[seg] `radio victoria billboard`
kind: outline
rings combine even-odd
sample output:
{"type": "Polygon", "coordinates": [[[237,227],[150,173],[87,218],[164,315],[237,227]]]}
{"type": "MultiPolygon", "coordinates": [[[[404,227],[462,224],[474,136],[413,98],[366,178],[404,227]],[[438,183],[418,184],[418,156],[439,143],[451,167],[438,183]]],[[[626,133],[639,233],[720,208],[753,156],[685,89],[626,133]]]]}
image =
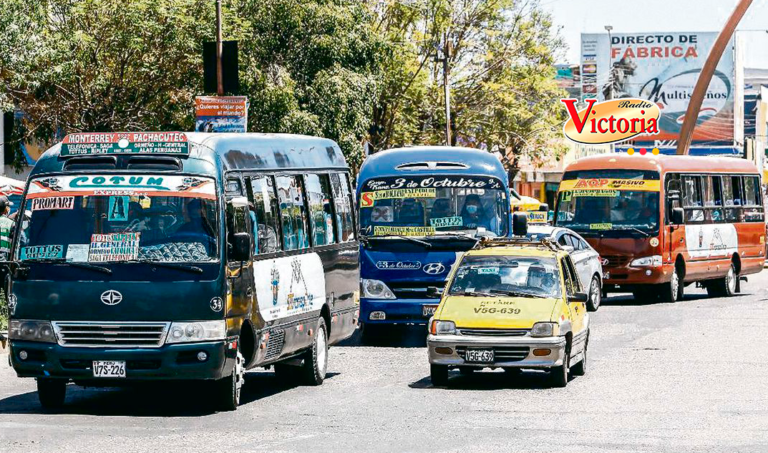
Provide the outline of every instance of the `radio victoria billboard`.
{"type": "MultiPolygon", "coordinates": [[[[610,47],[608,34],[582,34],[581,53],[582,77],[582,100],[595,98],[601,101],[608,99],[631,98],[645,99],[656,104],[660,111],[657,135],[636,138],[635,145],[646,143],[657,146],[673,146],[678,139],[688,104],[700,72],[717,37],[717,33],[707,32],[703,33],[656,33],[612,34],[610,47]]],[[[740,106],[742,91],[736,89],[733,40],[730,41],[719,63],[706,93],[693,136],[692,144],[700,146],[733,146],[735,140],[741,140],[734,118],[741,114],[734,115],[735,105],[740,106]]]]}

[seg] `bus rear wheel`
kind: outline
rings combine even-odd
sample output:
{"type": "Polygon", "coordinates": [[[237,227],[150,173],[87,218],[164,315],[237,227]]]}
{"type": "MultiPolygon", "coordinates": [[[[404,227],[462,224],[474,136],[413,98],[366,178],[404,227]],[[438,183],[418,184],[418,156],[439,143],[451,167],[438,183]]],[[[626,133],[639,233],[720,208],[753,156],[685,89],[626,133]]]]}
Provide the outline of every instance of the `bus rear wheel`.
{"type": "Polygon", "coordinates": [[[67,381],[62,379],[38,378],[37,383],[38,398],[42,406],[47,409],[56,409],[60,408],[64,405],[66,394],[66,389],[67,381]]]}
{"type": "Polygon", "coordinates": [[[729,297],[735,295],[738,289],[738,276],[735,270],[735,266],[732,262],[727,273],[723,278],[713,281],[706,286],[708,295],[712,297],[729,297]]]}

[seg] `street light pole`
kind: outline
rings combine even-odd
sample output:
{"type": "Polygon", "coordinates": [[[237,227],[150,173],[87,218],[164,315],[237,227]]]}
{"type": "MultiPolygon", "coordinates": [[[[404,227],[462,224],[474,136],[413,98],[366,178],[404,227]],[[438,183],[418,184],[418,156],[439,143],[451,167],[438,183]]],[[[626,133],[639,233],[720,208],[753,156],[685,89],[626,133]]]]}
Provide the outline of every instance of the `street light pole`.
{"type": "Polygon", "coordinates": [[[216,53],[217,89],[217,93],[220,97],[224,95],[223,80],[222,53],[223,53],[222,32],[222,23],[221,0],[216,0],[216,24],[217,30],[216,53]]]}
{"type": "Polygon", "coordinates": [[[446,135],[446,145],[451,147],[451,108],[450,103],[449,66],[449,60],[450,54],[448,32],[446,31],[444,35],[443,69],[445,106],[446,127],[445,131],[446,135]]]}
{"type": "Polygon", "coordinates": [[[606,25],[605,29],[608,33],[609,42],[608,51],[609,59],[608,57],[609,86],[609,90],[608,99],[613,99],[614,95],[613,91],[614,83],[613,76],[612,53],[612,37],[611,32],[613,28],[611,25],[606,25]]]}

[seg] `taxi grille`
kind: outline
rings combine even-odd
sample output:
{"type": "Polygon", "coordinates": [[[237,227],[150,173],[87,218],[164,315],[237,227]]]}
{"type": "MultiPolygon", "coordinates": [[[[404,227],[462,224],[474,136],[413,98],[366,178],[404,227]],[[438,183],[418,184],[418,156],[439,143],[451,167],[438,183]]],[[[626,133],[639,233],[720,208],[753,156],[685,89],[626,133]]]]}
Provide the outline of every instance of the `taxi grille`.
{"type": "Polygon", "coordinates": [[[459,328],[458,330],[461,335],[472,336],[525,336],[530,331],[526,329],[490,329],[468,328],[459,328]]]}
{"type": "MultiPolygon", "coordinates": [[[[529,355],[530,349],[529,347],[517,346],[506,346],[502,347],[493,347],[494,355],[494,362],[501,362],[520,361],[524,359],[529,355]]],[[[456,353],[462,358],[464,358],[466,353],[466,347],[462,346],[458,346],[456,349],[456,353]]],[[[484,349],[482,348],[472,348],[475,349],[484,349]]]]}
{"type": "Polygon", "coordinates": [[[94,347],[117,348],[132,348],[139,347],[154,348],[163,346],[170,323],[156,322],[52,322],[60,346],[67,347],[94,347]]]}

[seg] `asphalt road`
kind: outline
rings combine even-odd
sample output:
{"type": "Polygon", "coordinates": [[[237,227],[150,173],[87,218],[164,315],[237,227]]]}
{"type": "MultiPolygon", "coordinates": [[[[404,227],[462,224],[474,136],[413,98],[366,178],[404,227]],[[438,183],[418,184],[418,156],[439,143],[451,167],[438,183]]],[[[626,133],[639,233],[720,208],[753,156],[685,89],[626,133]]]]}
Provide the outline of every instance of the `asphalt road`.
{"type": "Polygon", "coordinates": [[[241,451],[353,452],[364,451],[485,452],[498,451],[587,452],[618,451],[671,452],[702,451],[747,452],[768,451],[768,343],[765,339],[768,316],[768,273],[764,272],[743,285],[744,294],[728,299],[708,299],[702,291],[687,287],[687,298],[676,304],[640,304],[627,297],[612,296],[593,317],[588,375],[573,379],[565,389],[549,389],[542,373],[525,373],[515,380],[501,372],[488,371],[467,377],[454,375],[448,388],[431,387],[422,329],[398,331],[396,341],[363,348],[357,336],[330,351],[329,377],[322,387],[286,387],[277,382],[272,371],[249,371],[240,409],[231,413],[212,413],[201,404],[201,389],[197,386],[121,389],[69,389],[65,412],[48,414],[39,407],[33,380],[16,378],[4,355],[0,359],[0,451],[102,452],[111,451],[241,451]]]}

